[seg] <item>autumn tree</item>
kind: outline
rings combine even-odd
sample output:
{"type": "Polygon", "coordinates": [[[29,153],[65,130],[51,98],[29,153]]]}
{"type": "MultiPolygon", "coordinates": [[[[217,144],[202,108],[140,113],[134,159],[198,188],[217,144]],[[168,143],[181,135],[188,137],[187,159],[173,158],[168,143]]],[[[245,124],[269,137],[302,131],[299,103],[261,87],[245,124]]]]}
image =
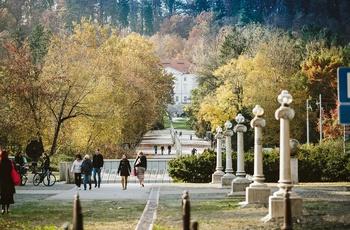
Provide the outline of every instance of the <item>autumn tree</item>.
{"type": "Polygon", "coordinates": [[[1,75],[0,93],[3,105],[2,106],[3,113],[1,118],[2,122],[1,128],[3,136],[3,145],[7,144],[18,145],[20,148],[28,143],[32,139],[42,140],[43,132],[43,120],[46,118],[45,113],[44,100],[45,96],[39,81],[39,76],[41,73],[41,69],[34,65],[30,54],[28,45],[25,44],[20,46],[14,41],[3,43],[7,54],[3,60],[1,71],[1,75]]]}
{"type": "Polygon", "coordinates": [[[337,96],[337,81],[336,77],[337,73],[337,68],[346,65],[343,60],[342,51],[341,49],[334,47],[329,49],[325,48],[313,52],[308,59],[301,64],[302,68],[302,72],[306,75],[307,79],[306,83],[309,90],[309,93],[313,99],[317,99],[321,93],[324,97],[330,99],[332,106],[329,106],[326,113],[335,108],[336,104],[337,96]]]}
{"type": "Polygon", "coordinates": [[[151,44],[139,35],[133,34],[124,38],[117,37],[113,30],[107,27],[102,27],[87,21],[75,25],[74,33],[67,37],[54,37],[49,50],[41,78],[47,97],[46,103],[51,115],[52,128],[47,131],[53,135],[47,137],[47,141],[51,141],[51,154],[55,153],[58,147],[65,146],[69,143],[88,150],[93,146],[103,146],[111,158],[116,150],[123,142],[136,143],[142,133],[149,129],[155,121],[161,120],[162,113],[170,99],[172,88],[172,77],[163,73],[159,65],[160,61],[155,55],[151,44]]]}

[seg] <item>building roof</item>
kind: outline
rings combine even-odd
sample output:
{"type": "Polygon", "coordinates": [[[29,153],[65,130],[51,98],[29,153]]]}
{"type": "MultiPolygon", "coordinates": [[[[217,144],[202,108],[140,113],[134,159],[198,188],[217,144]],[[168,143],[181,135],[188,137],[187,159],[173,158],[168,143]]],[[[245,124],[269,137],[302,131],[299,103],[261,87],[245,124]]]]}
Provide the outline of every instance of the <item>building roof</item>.
{"type": "Polygon", "coordinates": [[[192,63],[186,60],[162,60],[161,63],[164,69],[165,68],[169,67],[172,68],[183,73],[190,73],[190,71],[193,67],[192,63]]]}

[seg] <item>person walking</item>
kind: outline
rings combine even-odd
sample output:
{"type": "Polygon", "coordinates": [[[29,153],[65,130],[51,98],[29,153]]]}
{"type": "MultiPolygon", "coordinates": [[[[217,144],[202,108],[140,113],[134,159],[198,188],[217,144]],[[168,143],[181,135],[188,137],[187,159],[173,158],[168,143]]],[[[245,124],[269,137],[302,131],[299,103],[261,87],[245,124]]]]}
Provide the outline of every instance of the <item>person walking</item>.
{"type": "Polygon", "coordinates": [[[145,155],[144,155],[142,151],[140,151],[139,150],[138,155],[133,166],[137,168],[137,179],[138,177],[140,187],[144,187],[143,180],[144,182],[144,174],[147,169],[147,159],[145,155]]]}
{"type": "Polygon", "coordinates": [[[170,155],[171,151],[171,147],[172,146],[168,145],[168,155],[170,155]]]}
{"type": "Polygon", "coordinates": [[[81,174],[82,172],[84,179],[83,177],[84,190],[86,190],[87,186],[88,183],[89,185],[89,190],[91,190],[91,176],[93,168],[93,164],[90,159],[89,155],[85,155],[84,160],[82,163],[81,168],[81,174]]]}
{"type": "Polygon", "coordinates": [[[103,167],[104,162],[102,154],[100,153],[100,149],[96,149],[95,154],[93,156],[93,176],[95,185],[95,189],[98,185],[98,188],[100,188],[101,180],[101,171],[103,167]],[[96,180],[96,173],[98,177],[98,180],[96,180]]]}
{"type": "Polygon", "coordinates": [[[6,213],[9,214],[9,210],[10,204],[14,204],[14,200],[13,195],[15,192],[15,188],[13,180],[11,175],[11,171],[14,166],[11,160],[9,159],[8,154],[6,150],[1,150],[0,153],[0,190],[1,188],[0,195],[0,203],[2,206],[2,215],[6,213]]]}
{"type": "Polygon", "coordinates": [[[195,155],[197,153],[197,149],[193,148],[191,151],[192,155],[195,155]]]}
{"type": "Polygon", "coordinates": [[[81,167],[82,165],[82,158],[80,154],[78,154],[77,156],[76,154],[76,159],[73,163],[71,168],[71,172],[74,173],[75,183],[76,185],[75,189],[76,189],[80,190],[81,188],[82,171],[81,167]]]}
{"type": "Polygon", "coordinates": [[[130,177],[131,169],[130,163],[125,154],[123,154],[121,159],[119,165],[117,173],[119,176],[119,173],[121,177],[121,181],[123,190],[125,190],[127,189],[128,177],[129,175],[130,177]]]}

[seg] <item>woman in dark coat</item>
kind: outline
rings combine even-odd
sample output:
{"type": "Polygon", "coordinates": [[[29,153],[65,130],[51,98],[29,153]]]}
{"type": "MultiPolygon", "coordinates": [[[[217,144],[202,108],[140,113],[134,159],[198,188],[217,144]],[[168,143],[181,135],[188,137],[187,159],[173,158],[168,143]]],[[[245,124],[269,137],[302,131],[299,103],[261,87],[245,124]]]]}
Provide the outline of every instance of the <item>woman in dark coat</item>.
{"type": "Polygon", "coordinates": [[[12,161],[9,159],[8,154],[6,150],[2,150],[1,152],[0,150],[0,190],[1,188],[0,195],[0,203],[2,206],[2,215],[6,212],[8,215],[9,211],[10,204],[14,204],[14,200],[13,195],[15,192],[15,188],[13,180],[11,175],[12,165],[12,161]]]}
{"type": "Polygon", "coordinates": [[[121,178],[122,186],[123,190],[127,189],[127,184],[128,176],[130,176],[131,170],[131,168],[130,163],[125,154],[123,154],[118,169],[117,173],[121,176],[121,178]]]}

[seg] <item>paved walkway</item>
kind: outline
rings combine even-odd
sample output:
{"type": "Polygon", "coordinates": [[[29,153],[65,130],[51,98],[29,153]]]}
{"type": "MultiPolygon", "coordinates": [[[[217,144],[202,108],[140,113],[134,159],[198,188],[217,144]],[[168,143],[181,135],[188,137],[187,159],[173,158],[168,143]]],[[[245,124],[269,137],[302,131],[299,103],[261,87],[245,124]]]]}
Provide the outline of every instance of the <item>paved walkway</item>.
{"type": "MultiPolygon", "coordinates": [[[[148,155],[153,155],[153,157],[162,158],[166,158],[168,157],[172,158],[176,157],[176,151],[170,131],[170,129],[163,130],[153,130],[146,133],[140,143],[136,148],[136,152],[141,151],[148,155]],[[171,147],[171,153],[169,157],[168,151],[167,147],[170,145],[171,147]],[[157,154],[155,154],[155,150],[153,146],[158,145],[157,154]],[[161,153],[161,146],[165,147],[163,155],[161,153]]],[[[196,148],[198,154],[203,153],[204,150],[210,147],[210,142],[202,139],[195,136],[195,131],[189,130],[175,130],[179,133],[182,132],[181,136],[178,135],[181,143],[182,149],[182,155],[187,155],[191,154],[191,149],[196,148]],[[190,137],[192,134],[192,140],[190,137]]]]}
{"type": "MultiPolygon", "coordinates": [[[[43,185],[35,186],[30,183],[22,187],[17,187],[17,194],[29,194],[33,195],[38,194],[46,194],[50,195],[45,200],[74,200],[75,195],[78,194],[80,200],[148,200],[147,204],[139,220],[135,230],[151,230],[155,221],[159,198],[161,188],[167,188],[168,192],[177,192],[181,198],[183,190],[187,188],[180,185],[180,189],[170,189],[176,187],[176,184],[157,183],[151,184],[145,183],[145,187],[139,187],[138,183],[128,183],[128,190],[122,190],[120,183],[114,183],[102,184],[100,189],[92,187],[92,190],[75,190],[74,185],[72,184],[65,184],[65,182],[60,182],[51,187],[44,187],[43,185]]],[[[165,158],[169,159],[177,157],[170,131],[170,129],[158,130],[149,131],[143,138],[136,151],[141,150],[148,155],[153,155],[152,158],[165,158]],[[172,150],[170,155],[168,155],[167,145],[172,145],[172,150]],[[158,145],[158,154],[155,154],[154,145],[158,145]],[[163,145],[165,149],[162,156],[160,147],[163,145]]],[[[194,131],[186,130],[177,130],[178,133],[182,132],[182,136],[179,136],[182,146],[182,155],[191,154],[191,149],[196,148],[198,154],[202,153],[206,148],[210,147],[210,143],[202,139],[195,137],[194,131]]],[[[194,186],[199,187],[204,186],[218,196],[218,185],[203,185],[197,184],[194,186]]],[[[223,196],[230,191],[227,189],[221,190],[223,196]]]]}

